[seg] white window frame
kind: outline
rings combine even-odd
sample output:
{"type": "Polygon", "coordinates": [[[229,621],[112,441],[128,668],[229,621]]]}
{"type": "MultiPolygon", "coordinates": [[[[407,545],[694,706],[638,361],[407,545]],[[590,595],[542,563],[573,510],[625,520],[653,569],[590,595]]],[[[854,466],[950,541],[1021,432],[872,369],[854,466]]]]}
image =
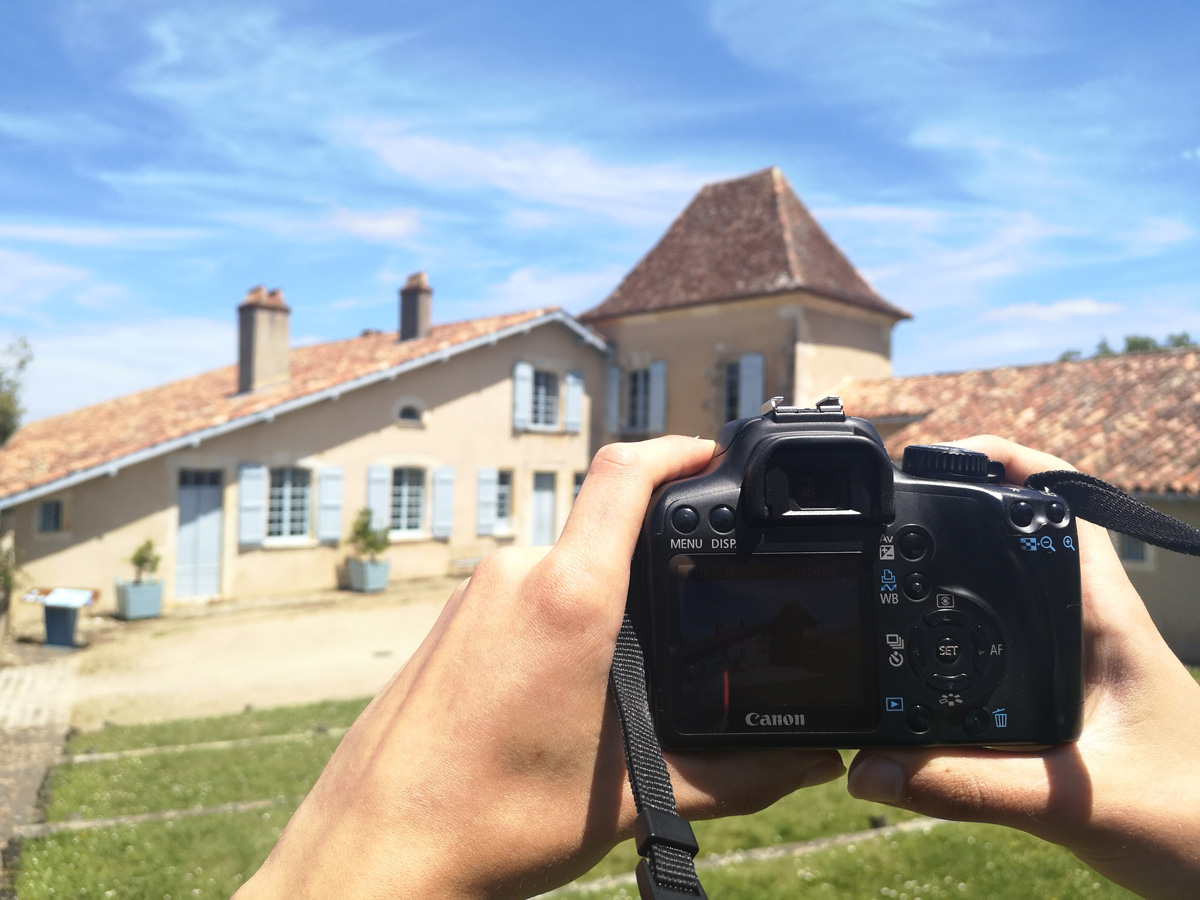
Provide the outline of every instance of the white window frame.
{"type": "Polygon", "coordinates": [[[36,515],[35,530],[37,534],[46,535],[59,535],[66,531],[66,506],[62,499],[58,498],[43,500],[38,506],[36,515]],[[57,508],[57,527],[46,528],[46,511],[51,508],[57,508]]]}
{"type": "Polygon", "coordinates": [[[535,369],[533,373],[530,428],[534,430],[555,430],[559,429],[561,388],[560,385],[561,379],[555,372],[535,369]]]}
{"type": "Polygon", "coordinates": [[[266,524],[264,535],[264,545],[280,546],[285,545],[308,544],[313,542],[313,502],[314,498],[312,469],[301,466],[272,466],[268,468],[267,489],[266,524]],[[291,485],[294,472],[303,472],[307,478],[299,502],[295,498],[298,486],[291,485]],[[276,535],[272,533],[272,512],[279,496],[280,522],[284,530],[276,535]],[[295,511],[302,508],[304,531],[300,533],[291,531],[295,511]],[[285,484],[276,487],[276,473],[286,473],[285,484]]]}
{"type": "Polygon", "coordinates": [[[389,538],[403,538],[417,536],[425,536],[427,532],[426,522],[428,493],[428,473],[425,468],[416,466],[398,466],[392,468],[389,489],[388,524],[389,538]],[[415,501],[416,508],[414,517],[410,509],[398,516],[398,510],[409,506],[415,501]],[[418,483],[409,485],[410,478],[418,483]]]}

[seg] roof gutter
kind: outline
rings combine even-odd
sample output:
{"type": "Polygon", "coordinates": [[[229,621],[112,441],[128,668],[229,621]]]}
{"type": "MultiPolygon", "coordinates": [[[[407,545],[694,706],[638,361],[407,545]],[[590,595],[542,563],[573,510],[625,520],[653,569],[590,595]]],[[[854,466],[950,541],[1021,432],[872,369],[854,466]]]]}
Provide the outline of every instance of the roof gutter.
{"type": "Polygon", "coordinates": [[[203,442],[259,423],[272,422],[276,417],[328,400],[336,400],[344,393],[387,380],[393,380],[403,374],[432,364],[446,361],[480,347],[493,345],[506,338],[528,333],[539,326],[554,323],[562,324],[575,333],[578,339],[604,355],[610,351],[607,342],[594,331],[562,310],[554,310],[541,316],[404,362],[394,366],[293,399],[251,414],[156,444],[0,499],[0,510],[7,509],[102,476],[115,477],[121,470],[181,449],[197,447],[203,442]]]}

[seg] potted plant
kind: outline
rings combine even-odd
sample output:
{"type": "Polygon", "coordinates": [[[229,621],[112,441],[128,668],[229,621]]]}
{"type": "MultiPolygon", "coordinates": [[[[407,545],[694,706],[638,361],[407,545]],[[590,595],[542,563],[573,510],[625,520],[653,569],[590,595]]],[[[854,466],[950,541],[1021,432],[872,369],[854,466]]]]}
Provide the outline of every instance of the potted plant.
{"type": "Polygon", "coordinates": [[[138,546],[128,561],[134,566],[135,577],[132,582],[116,579],[118,618],[127,620],[132,619],[155,617],[159,615],[161,610],[162,584],[160,580],[146,577],[156,573],[162,556],[156,552],[153,541],[148,538],[138,546]]]}
{"type": "Polygon", "coordinates": [[[351,533],[351,543],[356,556],[347,559],[347,573],[350,589],[362,592],[380,592],[386,587],[389,573],[389,560],[378,560],[378,556],[388,548],[389,544],[386,530],[379,530],[371,528],[371,512],[369,508],[362,508],[357,514],[351,533]]]}

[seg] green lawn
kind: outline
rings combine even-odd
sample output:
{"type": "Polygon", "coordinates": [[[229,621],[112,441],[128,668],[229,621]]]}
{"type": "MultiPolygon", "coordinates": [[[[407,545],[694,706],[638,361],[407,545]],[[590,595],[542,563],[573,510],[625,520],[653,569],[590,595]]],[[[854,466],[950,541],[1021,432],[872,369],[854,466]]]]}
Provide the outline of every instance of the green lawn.
{"type": "MultiPolygon", "coordinates": [[[[160,747],[279,734],[297,734],[296,740],[217,748],[209,747],[63,765],[47,781],[47,820],[59,821],[167,810],[187,810],[241,800],[276,800],[276,805],[260,809],[65,832],[24,842],[14,878],[16,900],[59,900],[64,897],[171,898],[225,898],[262,863],[298,800],[309,789],[338,741],[325,731],[350,724],[366,701],[245,712],[235,716],[133,727],[113,727],[71,739],[71,753],[160,747]]],[[[765,899],[800,896],[915,898],[954,897],[1129,897],[1059,848],[1002,828],[947,824],[929,830],[860,840],[854,845],[765,861],[746,861],[702,871],[711,897],[765,899]]],[[[702,860],[725,854],[871,829],[871,816],[885,816],[892,825],[912,815],[852,799],[840,781],[799,792],[758,814],[695,824],[702,860]]],[[[629,874],[637,860],[628,842],[615,849],[587,878],[629,874]]],[[[629,885],[606,891],[566,890],[564,897],[635,897],[636,887],[629,885]]]]}

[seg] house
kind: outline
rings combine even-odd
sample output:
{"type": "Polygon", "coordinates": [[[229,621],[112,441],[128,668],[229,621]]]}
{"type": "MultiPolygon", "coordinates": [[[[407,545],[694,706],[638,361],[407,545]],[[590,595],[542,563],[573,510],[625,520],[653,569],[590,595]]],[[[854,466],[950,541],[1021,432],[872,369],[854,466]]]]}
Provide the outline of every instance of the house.
{"type": "Polygon", "coordinates": [[[128,556],[147,537],[162,550],[164,597],[169,602],[336,587],[347,552],[344,542],[357,509],[370,508],[375,527],[388,529],[393,578],[440,575],[505,543],[552,544],[590,461],[601,411],[592,398],[604,379],[605,340],[560,309],[539,309],[443,325],[431,325],[432,291],[420,272],[402,289],[398,332],[365,331],[360,337],[303,347],[289,346],[289,310],[280,291],[251,290],[239,307],[239,363],[25,426],[0,450],[0,505],[28,584],[100,588],[100,611],[114,608],[113,576],[132,576],[128,556]]]}
{"type": "MultiPolygon", "coordinates": [[[[893,458],[900,458],[906,445],[942,442],[987,432],[1051,453],[1141,499],[1163,512],[1200,528],[1200,350],[1190,349],[1111,356],[1066,362],[888,379],[848,379],[836,387],[848,413],[870,419],[879,429],[893,458]]],[[[1184,661],[1200,663],[1200,616],[1195,585],[1200,584],[1200,559],[1168,552],[1120,535],[1112,536],[1126,570],[1167,642],[1184,661]]]]}
{"type": "Polygon", "coordinates": [[[350,523],[359,509],[369,508],[375,527],[388,529],[393,578],[441,574],[464,567],[503,543],[548,544],[556,538],[594,451],[605,442],[675,432],[713,436],[728,419],[754,413],[773,394],[812,402],[846,376],[889,376],[891,329],[909,314],[885,301],[863,279],[801,204],[777,168],[706,186],[607,299],[578,319],[554,308],[432,326],[432,289],[420,272],[400,291],[399,329],[306,347],[289,345],[289,310],[281,292],[254,288],[238,308],[238,364],[24,426],[0,451],[0,530],[13,536],[27,584],[100,588],[100,612],[114,608],[113,577],[132,575],[129,554],[148,537],[163,554],[164,601],[172,603],[326,588],[341,583],[350,523]]]}
{"type": "Polygon", "coordinates": [[[715,436],[725,421],[757,413],[765,400],[778,395],[796,403],[812,404],[847,376],[886,378],[891,373],[891,330],[910,315],[879,296],[844,256],[803,205],[777,167],[704,187],[654,246],[603,302],[580,317],[608,338],[615,356],[606,373],[604,431],[609,438],[637,439],[665,432],[715,436]]]}

